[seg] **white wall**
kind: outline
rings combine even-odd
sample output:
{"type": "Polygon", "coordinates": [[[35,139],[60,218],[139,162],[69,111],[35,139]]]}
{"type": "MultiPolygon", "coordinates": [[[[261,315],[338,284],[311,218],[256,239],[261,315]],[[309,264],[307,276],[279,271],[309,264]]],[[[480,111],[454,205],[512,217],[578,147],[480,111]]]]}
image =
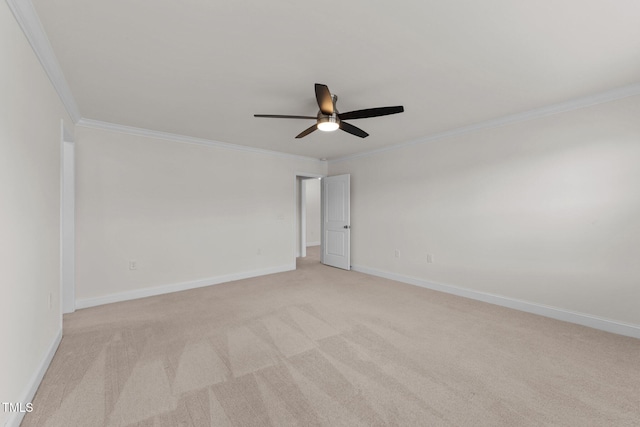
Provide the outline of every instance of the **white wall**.
{"type": "Polygon", "coordinates": [[[327,163],[290,157],[282,157],[150,138],[79,126],[76,130],[77,194],[77,258],[76,295],[79,307],[106,302],[115,295],[114,300],[144,295],[144,289],[151,289],[150,294],[174,289],[179,284],[192,285],[210,283],[217,280],[295,268],[295,174],[300,170],[323,174],[327,163]],[[129,270],[130,260],[136,260],[137,270],[129,270]]]}
{"type": "Polygon", "coordinates": [[[307,246],[319,245],[321,238],[320,230],[321,222],[320,216],[321,212],[320,203],[320,179],[308,179],[303,182],[306,188],[306,207],[305,211],[306,215],[306,238],[307,246]]]}
{"type": "Polygon", "coordinates": [[[640,326],[640,153],[640,97],[636,96],[583,109],[444,139],[360,158],[329,163],[329,174],[351,173],[352,187],[352,265],[437,283],[456,286],[628,323],[640,326]],[[433,263],[427,263],[427,254],[433,254],[433,263]]]}
{"type": "MultiPolygon", "coordinates": [[[[43,69],[5,2],[0,2],[0,101],[0,323],[3,327],[0,342],[0,402],[26,402],[37,383],[37,377],[48,355],[59,339],[61,331],[60,290],[60,188],[61,118],[71,123],[43,69]]],[[[0,411],[0,425],[17,422],[17,414],[0,411]]]]}

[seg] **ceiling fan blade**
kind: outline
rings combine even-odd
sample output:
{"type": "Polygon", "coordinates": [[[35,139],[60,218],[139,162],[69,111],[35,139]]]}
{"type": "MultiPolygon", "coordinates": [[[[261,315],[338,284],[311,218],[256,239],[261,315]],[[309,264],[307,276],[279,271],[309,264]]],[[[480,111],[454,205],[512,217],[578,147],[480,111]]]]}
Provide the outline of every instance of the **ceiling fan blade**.
{"type": "Polygon", "coordinates": [[[394,106],[390,107],[382,107],[359,110],[352,111],[344,113],[339,113],[338,116],[341,120],[349,120],[382,116],[393,114],[401,113],[405,110],[403,106],[394,106]]]}
{"type": "Polygon", "coordinates": [[[334,107],[332,97],[330,91],[326,85],[315,83],[315,90],[317,102],[320,109],[323,114],[330,115],[334,113],[334,107]]]}
{"type": "Polygon", "coordinates": [[[267,118],[277,118],[298,119],[311,119],[315,120],[318,118],[315,116],[308,116],[288,115],[279,115],[259,114],[254,114],[254,117],[267,118]]]}
{"type": "Polygon", "coordinates": [[[317,129],[317,125],[315,123],[314,125],[308,128],[296,136],[297,139],[302,138],[313,132],[317,129]]]}
{"type": "Polygon", "coordinates": [[[346,132],[362,138],[366,138],[369,134],[357,127],[343,121],[341,121],[340,124],[340,129],[346,132]]]}

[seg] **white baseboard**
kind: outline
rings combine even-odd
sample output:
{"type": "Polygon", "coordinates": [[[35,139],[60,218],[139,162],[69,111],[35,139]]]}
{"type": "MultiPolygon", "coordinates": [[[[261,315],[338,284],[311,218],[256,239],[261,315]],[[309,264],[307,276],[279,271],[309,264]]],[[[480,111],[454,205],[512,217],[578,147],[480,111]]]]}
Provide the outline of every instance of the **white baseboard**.
{"type": "Polygon", "coordinates": [[[320,246],[321,244],[321,242],[319,241],[315,242],[307,242],[306,245],[307,247],[314,246],[320,246]]]}
{"type": "Polygon", "coordinates": [[[220,276],[192,281],[146,288],[123,292],[97,297],[76,300],[76,309],[82,309],[111,303],[131,300],[186,290],[214,285],[222,283],[245,279],[271,274],[294,270],[296,269],[295,263],[280,266],[220,276]]]}
{"type": "Polygon", "coordinates": [[[629,324],[595,316],[531,302],[473,290],[455,286],[435,283],[420,279],[358,265],[352,265],[353,270],[359,272],[429,289],[464,297],[514,309],[538,315],[585,326],[617,334],[640,339],[640,325],[629,324]]]}
{"type": "MultiPolygon", "coordinates": [[[[34,373],[31,378],[26,389],[21,398],[16,401],[24,404],[32,402],[38,388],[56,352],[61,341],[62,337],[62,328],[60,328],[53,340],[48,350],[38,368],[34,373]]],[[[25,415],[25,412],[11,412],[5,423],[5,427],[19,427],[25,415]]]]}

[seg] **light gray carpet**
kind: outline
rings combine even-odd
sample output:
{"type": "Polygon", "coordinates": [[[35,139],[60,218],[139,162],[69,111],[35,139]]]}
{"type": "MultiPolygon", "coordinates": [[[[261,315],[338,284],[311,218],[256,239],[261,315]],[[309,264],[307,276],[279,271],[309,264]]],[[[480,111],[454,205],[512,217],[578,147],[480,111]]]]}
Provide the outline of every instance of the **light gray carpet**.
{"type": "Polygon", "coordinates": [[[22,426],[284,426],[288,425],[367,426],[377,425],[470,426],[518,426],[537,425],[594,426],[640,426],[640,341],[353,272],[346,272],[319,264],[317,248],[312,248],[309,257],[298,261],[299,270],[183,292],[81,310],[64,317],[64,338],[34,400],[34,412],[26,415],[22,426]]]}

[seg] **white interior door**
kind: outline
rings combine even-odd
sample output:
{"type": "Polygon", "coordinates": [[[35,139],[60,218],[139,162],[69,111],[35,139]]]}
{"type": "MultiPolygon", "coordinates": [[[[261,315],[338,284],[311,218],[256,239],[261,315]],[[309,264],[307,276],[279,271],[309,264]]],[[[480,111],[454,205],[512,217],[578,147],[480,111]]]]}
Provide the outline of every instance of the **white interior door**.
{"type": "Polygon", "coordinates": [[[323,264],[348,270],[350,270],[350,175],[346,174],[322,178],[322,256],[321,260],[323,264]]]}

